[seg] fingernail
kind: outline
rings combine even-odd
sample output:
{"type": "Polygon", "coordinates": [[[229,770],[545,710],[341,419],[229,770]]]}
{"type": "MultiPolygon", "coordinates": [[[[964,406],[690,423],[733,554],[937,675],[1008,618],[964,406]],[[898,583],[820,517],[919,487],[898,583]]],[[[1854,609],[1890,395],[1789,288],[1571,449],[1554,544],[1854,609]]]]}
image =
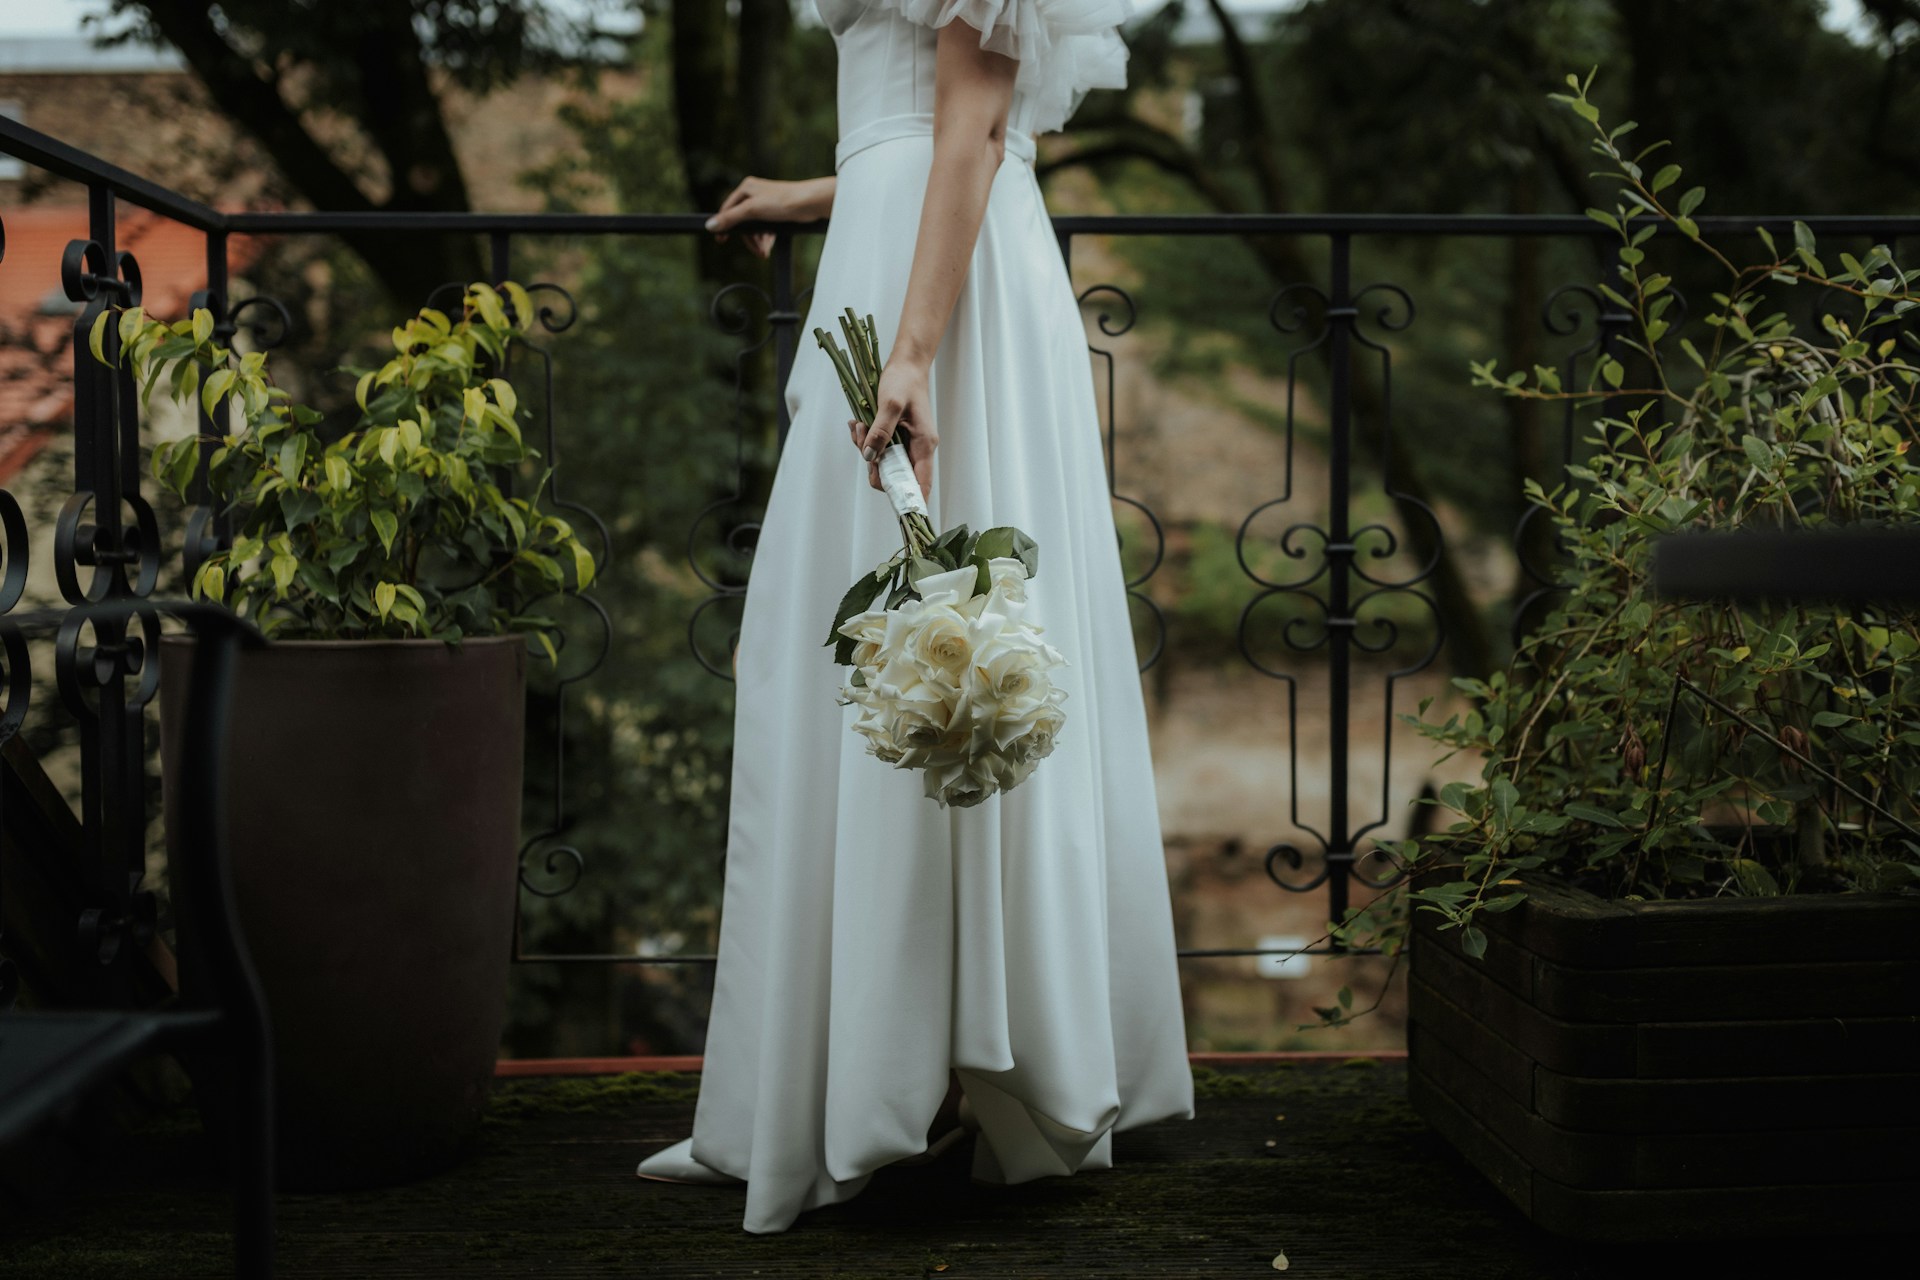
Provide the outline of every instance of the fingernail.
{"type": "Polygon", "coordinates": [[[706,229],[710,230],[714,229],[718,218],[709,217],[704,224],[706,229]]]}
{"type": "Polygon", "coordinates": [[[873,446],[868,446],[863,448],[862,453],[864,459],[870,462],[877,462],[878,452],[873,446]]]}

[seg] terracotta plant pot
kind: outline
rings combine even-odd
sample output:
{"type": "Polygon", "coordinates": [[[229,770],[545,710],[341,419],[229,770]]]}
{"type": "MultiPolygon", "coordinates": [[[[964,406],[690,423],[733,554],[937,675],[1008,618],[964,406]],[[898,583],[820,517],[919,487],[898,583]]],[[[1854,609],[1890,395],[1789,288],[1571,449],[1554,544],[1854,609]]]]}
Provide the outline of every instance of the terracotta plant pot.
{"type": "MultiPolygon", "coordinates": [[[[227,812],[237,908],[266,996],[275,1047],[280,1187],[291,1190],[366,1187],[421,1177],[459,1160],[474,1136],[490,1090],[504,1019],[519,848],[527,652],[524,637],[466,637],[458,652],[437,640],[283,641],[238,655],[234,676],[227,812]]],[[[177,839],[172,798],[194,638],[169,635],[160,643],[163,803],[169,852],[177,839]]],[[[183,991],[198,982],[190,914],[177,920],[183,991]]],[[[219,1088],[217,1063],[188,1062],[200,1094],[219,1088]]],[[[218,1108],[202,1111],[213,1128],[218,1108]]]]}

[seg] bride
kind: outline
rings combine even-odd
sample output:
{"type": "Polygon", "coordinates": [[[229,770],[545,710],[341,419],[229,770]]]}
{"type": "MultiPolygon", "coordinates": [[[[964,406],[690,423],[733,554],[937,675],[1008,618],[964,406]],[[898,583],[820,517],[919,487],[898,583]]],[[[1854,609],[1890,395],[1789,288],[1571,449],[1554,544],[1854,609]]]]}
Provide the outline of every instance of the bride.
{"type": "Polygon", "coordinates": [[[854,1197],[884,1164],[933,1154],[970,1132],[974,1179],[1001,1185],[1111,1166],[1113,1132],[1193,1112],[1193,1093],[1147,729],[1081,318],[1033,169],[1035,134],[1061,128],[1089,88],[1124,85],[1126,0],[816,0],[839,51],[836,175],[797,183],[746,178],[707,225],[719,236],[741,223],[831,218],[803,334],[848,309],[875,317],[884,364],[873,422],[850,421],[832,362],[809,342],[783,388],[791,421],[750,572],[739,636],[732,791],[714,991],[693,1133],[639,1163],[641,1177],[746,1186],[744,1229],[783,1232],[802,1211],[854,1197]],[[1054,751],[1020,787],[963,809],[925,799],[920,778],[865,754],[835,696],[844,674],[821,643],[846,584],[900,548],[896,524],[873,461],[901,430],[936,528],[1016,525],[1036,538],[1043,558],[1026,609],[1069,663],[1053,673],[1069,716],[1054,751]]]}

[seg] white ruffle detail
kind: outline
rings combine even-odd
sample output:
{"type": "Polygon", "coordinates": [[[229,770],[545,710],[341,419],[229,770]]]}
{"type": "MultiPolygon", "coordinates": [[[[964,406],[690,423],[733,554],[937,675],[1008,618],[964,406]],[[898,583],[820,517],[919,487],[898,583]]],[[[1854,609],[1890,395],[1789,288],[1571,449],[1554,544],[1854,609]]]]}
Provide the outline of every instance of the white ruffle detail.
{"type": "Polygon", "coordinates": [[[1089,90],[1096,88],[1125,88],[1128,51],[1117,29],[1133,15],[1129,0],[878,0],[879,7],[894,9],[913,22],[938,29],[958,18],[981,32],[981,48],[1013,57],[1020,63],[1014,88],[1032,104],[1027,133],[1036,134],[1059,130],[1076,111],[1089,90]]]}

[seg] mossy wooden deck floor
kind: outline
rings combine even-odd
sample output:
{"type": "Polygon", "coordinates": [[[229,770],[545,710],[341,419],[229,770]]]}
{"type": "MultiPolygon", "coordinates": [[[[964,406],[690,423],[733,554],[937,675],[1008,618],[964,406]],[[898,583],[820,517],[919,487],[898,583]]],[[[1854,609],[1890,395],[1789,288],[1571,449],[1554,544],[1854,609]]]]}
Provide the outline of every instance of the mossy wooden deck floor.
{"type": "MultiPolygon", "coordinates": [[[[966,1142],[926,1167],[888,1167],[855,1200],[804,1214],[789,1232],[758,1237],[740,1229],[744,1191],[637,1180],[632,1171],[640,1157],[689,1132],[699,1077],[674,1073],[501,1081],[479,1152],[452,1172],[409,1186],[350,1194],[281,1196],[279,1274],[285,1277],[841,1277],[1254,1277],[1273,1274],[1274,1255],[1285,1252],[1293,1275],[1360,1280],[1431,1277],[1453,1280],[1580,1280],[1687,1272],[1697,1276],[1858,1275],[1908,1241],[1772,1242],[1738,1247],[1602,1251],[1536,1233],[1416,1118],[1404,1100],[1405,1069],[1393,1062],[1358,1061],[1197,1070],[1198,1116],[1116,1135],[1116,1168],[995,1189],[970,1182],[966,1142]]],[[[196,1120],[187,1112],[144,1127],[128,1151],[72,1183],[57,1214],[0,1220],[0,1275],[15,1280],[132,1280],[137,1277],[211,1278],[229,1275],[226,1196],[208,1166],[196,1120]]]]}

